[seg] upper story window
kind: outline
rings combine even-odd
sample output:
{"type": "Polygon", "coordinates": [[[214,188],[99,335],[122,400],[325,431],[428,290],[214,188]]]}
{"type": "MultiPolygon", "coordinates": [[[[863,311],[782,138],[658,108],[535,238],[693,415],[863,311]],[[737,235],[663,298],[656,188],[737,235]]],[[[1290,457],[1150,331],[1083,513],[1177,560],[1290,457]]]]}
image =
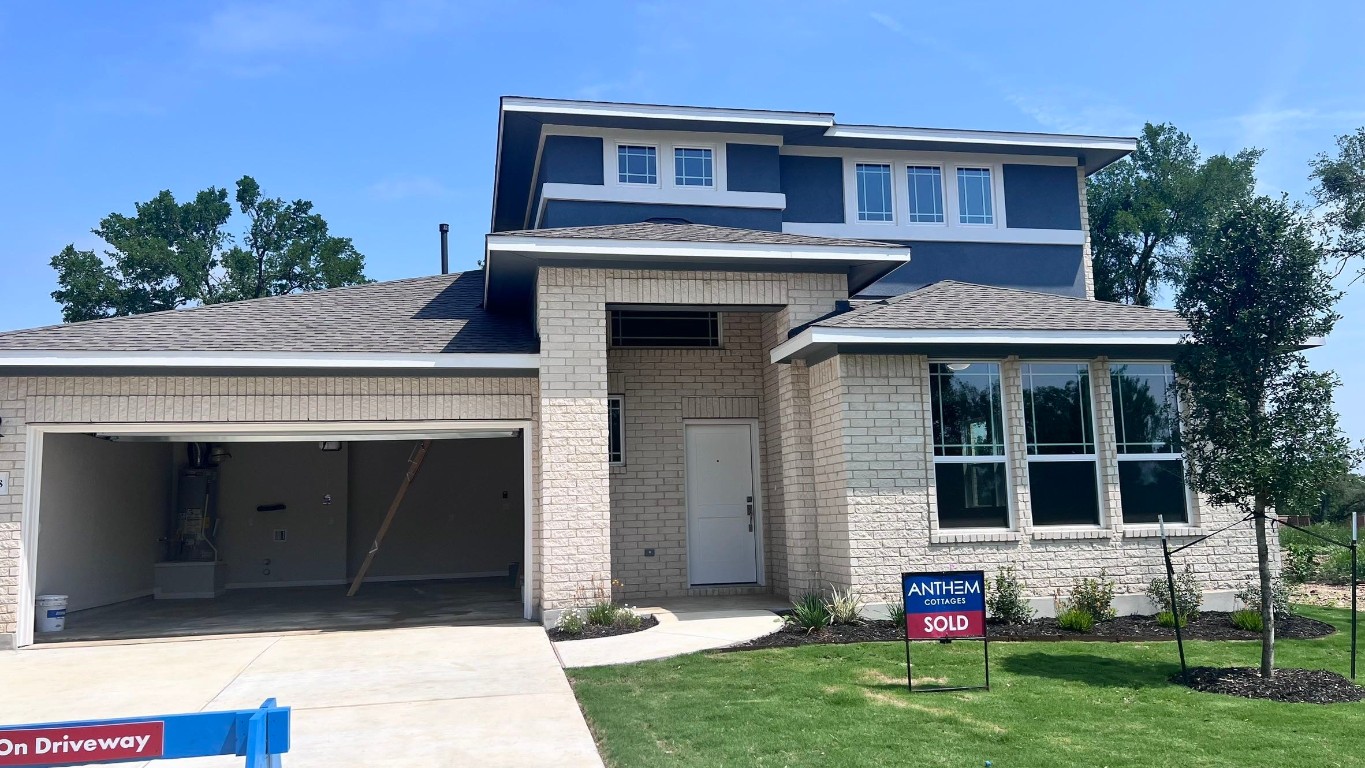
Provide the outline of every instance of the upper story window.
{"type": "Polygon", "coordinates": [[[1035,525],[1096,525],[1100,524],[1098,469],[1089,368],[1086,363],[1025,363],[1021,366],[1030,494],[1033,517],[1035,525]]]}
{"type": "Polygon", "coordinates": [[[939,527],[947,528],[1009,527],[1009,489],[1002,404],[1000,367],[998,363],[931,363],[930,371],[935,482],[939,527]]]}
{"type": "Polygon", "coordinates": [[[1186,522],[1188,518],[1188,496],[1184,480],[1184,462],[1179,427],[1179,406],[1172,367],[1164,363],[1112,363],[1110,371],[1123,519],[1128,524],[1156,523],[1160,515],[1166,522],[1186,522]]]}
{"type": "Polygon", "coordinates": [[[942,169],[937,166],[912,166],[906,168],[908,186],[907,213],[908,221],[914,223],[941,223],[945,222],[942,177],[942,169]]]}
{"type": "Polygon", "coordinates": [[[675,185],[681,187],[714,187],[713,151],[709,148],[690,147],[674,147],[674,158],[675,185]]]}
{"type": "Polygon", "coordinates": [[[693,311],[610,310],[610,342],[612,347],[657,348],[720,348],[720,318],[718,312],[693,311]]]}
{"type": "Polygon", "coordinates": [[[992,182],[992,173],[990,168],[979,168],[959,167],[957,171],[959,219],[962,224],[980,224],[987,225],[994,224],[992,182]]]}
{"type": "Polygon", "coordinates": [[[857,210],[858,220],[864,222],[894,222],[894,204],[892,190],[892,172],[890,164],[865,163],[857,163],[855,169],[857,188],[857,210]]]}
{"type": "Polygon", "coordinates": [[[618,162],[618,182],[625,184],[639,184],[658,185],[658,165],[657,148],[653,146],[620,144],[617,148],[618,162]]]}

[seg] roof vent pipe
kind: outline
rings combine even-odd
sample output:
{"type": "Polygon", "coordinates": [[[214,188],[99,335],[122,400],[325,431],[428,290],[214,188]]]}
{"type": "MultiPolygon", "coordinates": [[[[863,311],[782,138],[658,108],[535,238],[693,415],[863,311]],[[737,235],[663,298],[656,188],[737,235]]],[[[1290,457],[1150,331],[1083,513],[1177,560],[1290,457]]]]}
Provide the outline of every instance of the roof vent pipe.
{"type": "Polygon", "coordinates": [[[442,222],[439,226],[441,246],[441,274],[445,275],[449,274],[449,255],[448,242],[449,224],[442,222]]]}

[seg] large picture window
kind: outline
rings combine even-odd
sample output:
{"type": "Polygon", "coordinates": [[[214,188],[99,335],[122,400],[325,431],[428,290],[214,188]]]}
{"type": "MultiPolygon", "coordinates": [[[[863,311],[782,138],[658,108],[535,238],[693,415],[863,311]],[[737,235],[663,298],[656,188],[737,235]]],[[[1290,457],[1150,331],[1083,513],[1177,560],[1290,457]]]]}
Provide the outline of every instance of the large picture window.
{"type": "Polygon", "coordinates": [[[930,372],[934,459],[939,526],[943,528],[1009,528],[1009,492],[999,364],[993,363],[943,363],[931,363],[930,372]]]}
{"type": "Polygon", "coordinates": [[[1166,363],[1112,363],[1111,368],[1114,418],[1116,431],[1123,519],[1126,524],[1156,523],[1159,515],[1167,522],[1188,522],[1188,498],[1184,478],[1185,468],[1179,430],[1179,407],[1172,368],[1166,363]]]}
{"type": "Polygon", "coordinates": [[[1092,400],[1088,365],[1084,363],[1024,363],[1022,367],[1023,391],[1031,505],[1034,523],[1038,525],[1098,525],[1100,521],[1096,448],[1094,432],[1092,400]]]}

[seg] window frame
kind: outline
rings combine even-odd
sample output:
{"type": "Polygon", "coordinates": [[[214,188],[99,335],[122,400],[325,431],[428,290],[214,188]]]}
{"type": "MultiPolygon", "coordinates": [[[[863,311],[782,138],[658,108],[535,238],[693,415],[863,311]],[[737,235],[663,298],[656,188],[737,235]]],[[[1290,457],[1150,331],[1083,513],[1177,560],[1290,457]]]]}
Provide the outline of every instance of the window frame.
{"type": "MultiPolygon", "coordinates": [[[[866,153],[843,155],[844,226],[856,228],[893,226],[906,231],[906,238],[914,238],[910,230],[917,228],[948,228],[966,231],[999,230],[1007,229],[1007,213],[1005,204],[1003,168],[1007,161],[997,156],[967,155],[924,155],[911,152],[888,151],[884,153],[866,153]],[[859,164],[890,165],[892,177],[893,220],[889,222],[863,220],[859,218],[857,186],[857,168],[859,164]],[[909,167],[936,167],[940,169],[944,214],[944,222],[916,222],[911,220],[909,208],[909,167]],[[962,223],[958,197],[958,169],[989,169],[993,222],[989,224],[962,223]]],[[[882,237],[869,231],[860,236],[882,237]]]]}
{"type": "Polygon", "coordinates": [[[1011,460],[1011,435],[1006,407],[1006,378],[1004,374],[1004,361],[997,359],[929,358],[927,366],[929,389],[929,404],[931,411],[928,442],[932,460],[932,475],[934,479],[935,523],[938,532],[951,534],[992,533],[1017,530],[1018,520],[1013,488],[1015,479],[1011,460]],[[937,437],[933,431],[934,383],[933,364],[947,364],[995,364],[1000,386],[1000,398],[998,403],[1000,422],[1000,435],[1004,453],[998,455],[978,456],[940,456],[937,451],[938,446],[937,437]],[[978,463],[1003,463],[1005,470],[1006,504],[1006,526],[945,527],[942,523],[937,496],[937,465],[942,464],[973,464],[978,463]]]}
{"type": "Polygon", "coordinates": [[[608,441],[608,467],[626,466],[626,441],[624,395],[607,395],[608,441]],[[614,456],[611,447],[612,442],[611,433],[614,425],[618,432],[617,442],[619,447],[614,456]],[[615,404],[614,417],[613,414],[613,404],[615,404]]]}
{"type": "Polygon", "coordinates": [[[1026,473],[1033,462],[1046,463],[1091,461],[1095,475],[1096,503],[1096,523],[1039,523],[1033,508],[1033,491],[1030,477],[1030,509],[1033,526],[1050,530],[1100,530],[1105,528],[1109,522],[1104,503],[1104,486],[1101,468],[1094,382],[1094,369],[1089,360],[1061,359],[1030,359],[1019,361],[1020,384],[1019,395],[1023,409],[1023,444],[1026,473]],[[1029,403],[1025,394],[1027,390],[1027,368],[1032,365],[1069,365],[1084,366],[1090,381],[1088,388],[1090,422],[1091,454],[1052,454],[1030,453],[1029,426],[1031,422],[1029,403]]]}
{"type": "MultiPolygon", "coordinates": [[[[1169,378],[1168,382],[1174,397],[1177,428],[1183,411],[1179,396],[1179,391],[1175,386],[1175,375],[1172,363],[1168,361],[1142,360],[1110,360],[1107,366],[1111,384],[1111,407],[1114,412],[1114,426],[1116,472],[1119,468],[1119,463],[1126,461],[1179,461],[1181,466],[1181,477],[1185,517],[1183,521],[1166,521],[1170,526],[1195,526],[1196,497],[1187,479],[1188,465],[1181,437],[1181,450],[1163,453],[1124,453],[1119,440],[1121,427],[1120,418],[1121,414],[1116,401],[1117,393],[1112,386],[1115,368],[1130,365],[1161,365],[1167,369],[1169,378]]],[[[1129,522],[1123,520],[1122,485],[1119,479],[1120,501],[1118,515],[1125,527],[1146,528],[1156,528],[1161,524],[1157,522],[1129,522]]]]}
{"type": "Polygon", "coordinates": [[[997,220],[1000,216],[997,212],[997,202],[1002,196],[996,190],[997,178],[1003,175],[1001,171],[991,164],[956,164],[953,169],[955,192],[955,199],[957,210],[954,224],[961,227],[984,228],[997,228],[997,220]],[[963,221],[963,216],[968,215],[962,210],[960,199],[962,193],[961,186],[961,175],[963,171],[985,171],[989,182],[986,186],[990,193],[990,222],[971,222],[963,221]]]}
{"type": "Polygon", "coordinates": [[[659,143],[647,141],[619,140],[614,143],[614,149],[612,153],[613,173],[609,176],[614,180],[616,185],[623,187],[642,188],[650,187],[655,188],[660,188],[665,175],[663,167],[662,151],[659,143]],[[635,147],[652,148],[655,153],[655,182],[639,182],[625,181],[620,178],[619,162],[621,150],[628,147],[635,147]]]}
{"type": "Polygon", "coordinates": [[[852,173],[853,187],[851,191],[852,197],[854,222],[860,225],[889,226],[898,226],[900,219],[899,210],[901,206],[897,192],[896,166],[893,162],[881,160],[868,160],[853,158],[852,163],[852,173]],[[888,183],[887,189],[890,199],[890,220],[862,219],[863,213],[859,199],[858,186],[858,166],[873,166],[886,167],[888,183]]]}
{"type": "Polygon", "coordinates": [[[905,212],[905,222],[907,226],[926,226],[947,227],[949,219],[943,163],[929,163],[903,162],[902,166],[906,191],[905,212]],[[919,221],[915,220],[916,213],[911,210],[910,190],[911,168],[922,169],[934,169],[938,171],[938,192],[941,206],[940,221],[919,221]]]}
{"type": "Polygon", "coordinates": [[[629,350],[717,350],[724,349],[724,312],[716,310],[669,309],[657,310],[635,307],[614,307],[608,309],[607,320],[607,337],[608,349],[629,350]],[[686,312],[694,312],[714,315],[715,337],[715,345],[655,345],[617,344],[616,326],[615,317],[616,313],[652,313],[658,315],[665,315],[686,312]]]}
{"type": "Polygon", "coordinates": [[[699,190],[713,190],[717,188],[717,174],[718,159],[716,150],[713,145],[698,143],[675,142],[670,145],[670,152],[672,169],[671,178],[673,182],[672,186],[678,189],[699,190]],[[709,153],[711,166],[710,183],[706,185],[696,185],[678,184],[677,154],[678,150],[702,150],[709,153]]]}
{"type": "Polygon", "coordinates": [[[589,133],[556,133],[556,135],[587,135],[603,138],[603,179],[605,187],[623,189],[655,189],[702,195],[726,191],[728,187],[728,175],[726,169],[726,141],[701,134],[641,131],[637,132],[598,131],[589,133]],[[618,154],[621,146],[650,146],[656,150],[657,182],[653,184],[622,182],[619,177],[618,154]],[[676,184],[676,170],[675,149],[709,149],[712,157],[712,184],[708,186],[689,186],[676,184]]]}

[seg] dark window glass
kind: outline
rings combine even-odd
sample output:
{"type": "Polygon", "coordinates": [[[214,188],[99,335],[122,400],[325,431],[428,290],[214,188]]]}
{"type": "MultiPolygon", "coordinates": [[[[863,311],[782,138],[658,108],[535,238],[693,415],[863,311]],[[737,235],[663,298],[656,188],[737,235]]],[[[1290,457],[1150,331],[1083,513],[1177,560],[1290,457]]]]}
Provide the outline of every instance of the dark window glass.
{"type": "Polygon", "coordinates": [[[1023,389],[1025,412],[1026,437],[1029,454],[1094,454],[1095,450],[1088,366],[1084,364],[1049,364],[1027,363],[1022,366],[1023,389]]]}
{"type": "Polygon", "coordinates": [[[941,528],[1009,527],[1007,472],[1005,462],[973,462],[973,463],[950,462],[936,463],[935,470],[939,524],[941,528]]]}
{"type": "Polygon", "coordinates": [[[610,315],[611,344],[616,347],[685,347],[718,348],[720,344],[719,313],[700,311],[676,311],[666,312],[623,310],[611,310],[610,315]]]}
{"type": "Polygon", "coordinates": [[[620,183],[647,184],[654,184],[658,183],[657,168],[657,150],[654,146],[622,145],[618,147],[618,179],[620,183]]]}
{"type": "Polygon", "coordinates": [[[991,363],[932,363],[931,368],[931,390],[935,456],[1005,456],[1005,449],[1002,425],[999,364],[991,363]]]}
{"type": "Polygon", "coordinates": [[[1113,364],[1111,372],[1114,413],[1118,452],[1124,454],[1181,453],[1178,418],[1179,411],[1172,367],[1166,364],[1129,364],[1113,364]]]}
{"type": "Polygon", "coordinates": [[[1099,512],[1096,464],[1093,460],[1067,461],[1030,461],[1028,466],[1033,518],[1036,525],[1098,525],[1099,512]]]}
{"type": "Polygon", "coordinates": [[[1124,522],[1129,524],[1156,523],[1159,514],[1167,523],[1187,521],[1187,500],[1184,479],[1184,462],[1179,459],[1158,460],[1131,460],[1119,462],[1119,474],[1123,516],[1124,522]]]}
{"type": "Polygon", "coordinates": [[[622,397],[609,397],[607,402],[609,423],[609,462],[615,464],[623,463],[623,433],[624,429],[623,418],[622,397]]]}

